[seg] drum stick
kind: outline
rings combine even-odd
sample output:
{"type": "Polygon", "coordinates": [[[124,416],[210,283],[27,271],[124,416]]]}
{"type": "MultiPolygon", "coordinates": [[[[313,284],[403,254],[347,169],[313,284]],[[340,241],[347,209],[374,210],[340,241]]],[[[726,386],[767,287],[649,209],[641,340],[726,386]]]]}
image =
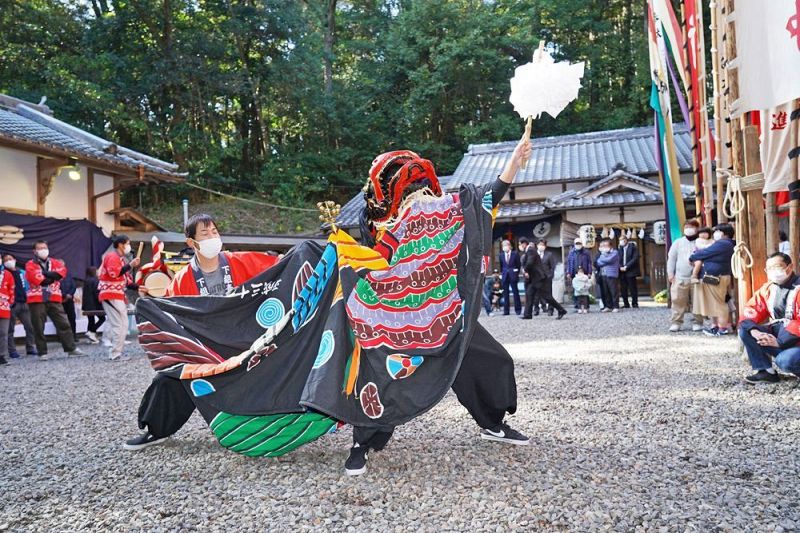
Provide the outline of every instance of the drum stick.
{"type": "Polygon", "coordinates": [[[144,245],[145,244],[143,241],[139,243],[138,249],[136,257],[138,259],[140,258],[143,251],[144,245]]]}

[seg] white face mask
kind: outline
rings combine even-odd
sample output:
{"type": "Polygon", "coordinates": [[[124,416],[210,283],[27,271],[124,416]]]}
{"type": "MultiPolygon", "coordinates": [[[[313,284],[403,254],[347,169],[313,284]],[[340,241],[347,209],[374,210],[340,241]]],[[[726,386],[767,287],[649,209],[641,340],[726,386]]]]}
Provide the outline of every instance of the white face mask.
{"type": "Polygon", "coordinates": [[[602,253],[606,253],[610,251],[608,248],[602,247],[604,248],[599,248],[599,251],[602,253]]]}
{"type": "Polygon", "coordinates": [[[16,265],[16,261],[14,260],[8,260],[4,262],[4,266],[9,269],[14,269],[16,265]]]}
{"type": "Polygon", "coordinates": [[[217,257],[222,249],[222,241],[220,237],[215,237],[200,241],[195,241],[199,246],[198,252],[205,258],[210,259],[217,257]]]}
{"type": "Polygon", "coordinates": [[[621,247],[625,247],[627,245],[627,241],[620,241],[620,245],[621,247]]]}
{"type": "Polygon", "coordinates": [[[504,252],[508,252],[510,251],[510,247],[506,246],[502,246],[504,247],[502,248],[504,252]]]}
{"type": "Polygon", "coordinates": [[[692,236],[696,235],[696,229],[693,227],[688,227],[684,229],[684,235],[688,237],[692,237],[692,236]]]}
{"type": "Polygon", "coordinates": [[[130,254],[131,250],[131,246],[130,243],[126,243],[128,244],[125,244],[123,250],[123,254],[126,255],[130,254]]]}
{"type": "Polygon", "coordinates": [[[767,270],[767,276],[769,281],[779,285],[785,282],[789,278],[789,274],[783,269],[774,268],[767,270]]]}
{"type": "Polygon", "coordinates": [[[538,251],[542,252],[546,250],[546,247],[544,246],[539,246],[537,247],[538,251]]]}
{"type": "Polygon", "coordinates": [[[49,254],[49,249],[40,249],[36,251],[36,256],[42,260],[46,260],[48,258],[49,254]]]}
{"type": "Polygon", "coordinates": [[[577,250],[582,250],[583,248],[583,246],[581,245],[574,245],[574,248],[577,250]]]}
{"type": "Polygon", "coordinates": [[[720,240],[723,236],[723,233],[720,231],[715,231],[713,234],[713,239],[716,241],[720,240]]]}

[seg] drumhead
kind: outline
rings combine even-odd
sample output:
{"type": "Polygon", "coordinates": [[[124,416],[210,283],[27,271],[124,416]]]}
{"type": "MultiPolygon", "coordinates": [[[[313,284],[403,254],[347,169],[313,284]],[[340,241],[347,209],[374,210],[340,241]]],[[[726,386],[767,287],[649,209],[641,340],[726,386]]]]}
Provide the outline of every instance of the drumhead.
{"type": "Polygon", "coordinates": [[[162,272],[158,271],[156,272],[152,272],[145,277],[144,285],[147,289],[150,296],[157,297],[162,297],[166,294],[166,290],[171,281],[170,277],[162,272]]]}

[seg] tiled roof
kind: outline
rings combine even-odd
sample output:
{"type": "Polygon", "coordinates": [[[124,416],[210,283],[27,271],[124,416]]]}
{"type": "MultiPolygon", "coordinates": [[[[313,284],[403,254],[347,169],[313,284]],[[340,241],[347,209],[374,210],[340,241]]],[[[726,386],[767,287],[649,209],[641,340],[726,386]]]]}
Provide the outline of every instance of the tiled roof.
{"type": "MultiPolygon", "coordinates": [[[[610,175],[582,189],[575,191],[568,191],[549,198],[544,203],[548,209],[586,208],[591,207],[658,203],[662,201],[659,184],[654,181],[631,174],[622,170],[617,170],[610,175]],[[627,180],[648,188],[653,192],[631,191],[618,192],[610,191],[595,197],[587,196],[592,192],[618,180],[627,180]]],[[[693,198],[694,194],[692,187],[681,185],[683,199],[693,198]]]]}
{"type": "MultiPolygon", "coordinates": [[[[595,179],[607,176],[622,164],[628,172],[639,175],[652,175],[658,172],[654,151],[654,135],[652,126],[533,139],[533,156],[526,169],[520,170],[515,180],[515,185],[522,185],[595,179]]],[[[456,188],[465,183],[480,185],[488,183],[501,173],[517,142],[518,141],[471,145],[450,180],[449,188],[456,188]]],[[[689,130],[683,124],[675,124],[674,129],[679,167],[682,172],[691,170],[692,164],[689,130]]]]}
{"type": "Polygon", "coordinates": [[[81,158],[135,171],[142,165],[146,174],[154,177],[173,181],[185,178],[186,174],[178,171],[178,166],[119,146],[56,119],[30,107],[21,104],[7,109],[0,108],[0,138],[21,143],[25,145],[64,152],[70,157],[81,158]]]}

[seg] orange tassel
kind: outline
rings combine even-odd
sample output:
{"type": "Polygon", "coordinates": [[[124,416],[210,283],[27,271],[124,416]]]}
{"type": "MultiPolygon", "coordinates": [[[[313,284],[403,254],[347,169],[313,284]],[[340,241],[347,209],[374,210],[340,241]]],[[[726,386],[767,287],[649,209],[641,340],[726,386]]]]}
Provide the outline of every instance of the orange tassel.
{"type": "Polygon", "coordinates": [[[345,392],[348,396],[353,393],[359,371],[361,349],[357,337],[354,341],[354,348],[351,357],[349,370],[346,382],[345,392]]]}

